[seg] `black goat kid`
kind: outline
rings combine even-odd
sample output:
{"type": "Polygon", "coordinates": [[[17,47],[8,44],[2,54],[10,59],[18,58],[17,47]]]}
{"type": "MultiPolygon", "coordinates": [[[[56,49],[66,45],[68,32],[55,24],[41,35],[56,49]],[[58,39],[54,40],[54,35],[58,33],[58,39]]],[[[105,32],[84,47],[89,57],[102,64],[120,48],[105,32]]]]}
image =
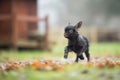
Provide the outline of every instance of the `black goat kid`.
{"type": "Polygon", "coordinates": [[[79,57],[81,60],[84,60],[83,54],[82,54],[84,51],[87,58],[87,62],[88,61],[90,60],[89,47],[89,43],[86,37],[83,36],[78,33],[78,29],[81,27],[82,23],[83,22],[80,22],[78,23],[74,26],[70,25],[68,25],[65,29],[64,37],[68,39],[68,45],[66,46],[64,54],[64,58],[67,59],[68,55],[68,54],[70,51],[74,51],[76,53],[76,57],[75,62],[78,62],[79,57]]]}

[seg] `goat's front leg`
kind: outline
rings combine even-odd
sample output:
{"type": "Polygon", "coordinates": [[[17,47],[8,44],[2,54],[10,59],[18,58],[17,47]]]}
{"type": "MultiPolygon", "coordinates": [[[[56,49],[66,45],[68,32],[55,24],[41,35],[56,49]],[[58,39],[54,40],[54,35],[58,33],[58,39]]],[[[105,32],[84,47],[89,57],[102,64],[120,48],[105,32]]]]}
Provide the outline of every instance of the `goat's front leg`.
{"type": "Polygon", "coordinates": [[[77,54],[76,52],[76,57],[75,62],[78,62],[79,56],[78,52],[77,54]]]}
{"type": "Polygon", "coordinates": [[[69,50],[68,46],[67,45],[64,51],[64,58],[67,59],[69,50]]]}

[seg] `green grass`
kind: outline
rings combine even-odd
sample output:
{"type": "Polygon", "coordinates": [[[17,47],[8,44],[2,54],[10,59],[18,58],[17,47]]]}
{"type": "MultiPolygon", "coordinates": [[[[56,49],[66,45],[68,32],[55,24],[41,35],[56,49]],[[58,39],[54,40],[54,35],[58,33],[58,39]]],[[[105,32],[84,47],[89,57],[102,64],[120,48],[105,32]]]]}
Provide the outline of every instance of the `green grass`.
{"type": "Polygon", "coordinates": [[[89,67],[84,65],[76,64],[68,64],[70,65],[66,65],[63,70],[59,71],[39,71],[28,68],[25,69],[27,70],[21,71],[14,71],[14,70],[6,72],[8,71],[1,72],[3,73],[1,74],[0,75],[0,80],[102,80],[100,79],[107,80],[119,80],[120,78],[120,72],[119,67],[109,68],[97,69],[99,68],[93,67],[89,67]]]}
{"type": "MultiPolygon", "coordinates": [[[[15,51],[0,51],[0,61],[5,61],[3,60],[9,59],[22,60],[20,59],[25,60],[31,59],[46,58],[50,59],[53,58],[62,58],[64,53],[64,50],[65,46],[61,45],[56,45],[58,46],[53,46],[53,48],[51,52],[45,51],[47,52],[39,51],[19,51],[21,52],[15,51]]],[[[120,43],[101,43],[97,44],[94,43],[90,44],[90,52],[91,56],[120,56],[120,43]]]]}
{"type": "MultiPolygon", "coordinates": [[[[34,70],[28,67],[27,67],[23,70],[18,70],[4,71],[0,72],[0,80],[119,80],[120,78],[120,70],[118,66],[113,68],[105,68],[99,69],[96,67],[92,66],[92,67],[80,64],[79,64],[73,63],[75,64],[68,64],[64,66],[62,70],[58,71],[44,71],[34,70]]],[[[56,46],[54,46],[52,51],[51,52],[33,51],[23,51],[19,52],[15,51],[0,51],[0,62],[3,62],[9,60],[26,60],[43,59],[58,59],[63,58],[64,48],[66,46],[60,45],[56,46]]],[[[90,50],[91,56],[112,56],[117,57],[115,56],[120,56],[120,43],[101,43],[97,44],[93,43],[95,44],[90,44],[90,50]]],[[[75,55],[74,53],[73,55],[75,55]]]]}
{"type": "Polygon", "coordinates": [[[120,43],[102,43],[98,44],[91,44],[90,47],[90,51],[91,55],[95,55],[98,56],[96,55],[101,56],[109,55],[112,56],[116,56],[120,55],[120,43]]]}

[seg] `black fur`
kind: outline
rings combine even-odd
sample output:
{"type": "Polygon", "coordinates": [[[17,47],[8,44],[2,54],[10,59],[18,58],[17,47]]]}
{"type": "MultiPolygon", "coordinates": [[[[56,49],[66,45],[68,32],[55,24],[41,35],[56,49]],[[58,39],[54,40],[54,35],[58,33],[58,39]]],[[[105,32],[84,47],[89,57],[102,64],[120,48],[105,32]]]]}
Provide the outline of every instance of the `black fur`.
{"type": "Polygon", "coordinates": [[[74,26],[70,25],[68,25],[65,29],[64,37],[68,39],[68,44],[65,49],[64,56],[65,60],[66,58],[67,60],[68,54],[70,51],[74,51],[76,53],[76,57],[75,62],[78,62],[79,57],[82,61],[84,58],[82,53],[85,52],[85,54],[87,58],[88,62],[90,60],[89,47],[89,43],[87,39],[87,38],[79,34],[77,30],[79,29],[77,28],[80,28],[82,24],[82,22],[80,22],[78,23],[74,26]]]}

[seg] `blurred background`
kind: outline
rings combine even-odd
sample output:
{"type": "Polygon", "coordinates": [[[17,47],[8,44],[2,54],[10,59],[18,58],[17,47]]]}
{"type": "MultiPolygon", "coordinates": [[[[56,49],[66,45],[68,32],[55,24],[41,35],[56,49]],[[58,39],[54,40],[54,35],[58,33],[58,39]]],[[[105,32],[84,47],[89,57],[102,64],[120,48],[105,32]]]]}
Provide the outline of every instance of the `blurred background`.
{"type": "MultiPolygon", "coordinates": [[[[116,64],[120,65],[120,0],[0,0],[0,80],[59,80],[81,80],[79,79],[86,80],[99,80],[103,79],[108,80],[118,80],[120,77],[120,73],[119,66],[116,67],[115,66],[116,64]],[[100,68],[102,63],[102,62],[99,61],[107,61],[107,59],[114,61],[111,67],[115,67],[116,68],[111,68],[99,69],[95,67],[89,67],[93,64],[84,65],[78,64],[67,64],[64,68],[59,71],[51,71],[48,69],[53,69],[49,66],[45,67],[45,71],[39,72],[42,70],[36,70],[32,68],[28,68],[28,65],[29,64],[33,62],[31,61],[37,60],[41,61],[46,60],[57,60],[56,64],[57,63],[59,63],[63,58],[64,53],[64,49],[67,44],[67,40],[64,36],[64,29],[68,24],[69,22],[72,26],[76,24],[80,21],[84,22],[83,23],[82,26],[79,30],[79,33],[87,37],[90,43],[90,48],[91,60],[97,61],[100,62],[100,68]],[[25,69],[16,70],[20,68],[21,68],[21,65],[27,65],[25,69]],[[17,69],[16,68],[17,65],[17,69]]],[[[69,54],[69,58],[66,60],[74,60],[75,58],[75,54],[69,54]]]]}
{"type": "Polygon", "coordinates": [[[48,0],[42,1],[42,0],[37,2],[42,5],[41,6],[41,8],[39,4],[38,6],[38,10],[40,7],[40,15],[42,16],[49,15],[49,20],[50,24],[53,29],[59,28],[59,30],[63,29],[62,30],[62,31],[56,31],[59,33],[63,33],[62,32],[64,27],[68,25],[68,23],[71,23],[73,25],[80,21],[83,21],[83,24],[81,30],[80,28],[80,33],[88,37],[91,42],[118,42],[120,41],[120,37],[119,33],[120,27],[119,28],[120,22],[119,24],[120,14],[120,1],[118,0],[104,1],[106,0],[48,0]]]}
{"type": "Polygon", "coordinates": [[[81,20],[84,22],[84,26],[88,27],[91,26],[101,27],[105,27],[105,26],[110,28],[111,27],[117,27],[115,28],[119,27],[119,18],[120,20],[119,16],[120,12],[119,6],[120,7],[119,3],[120,1],[118,0],[104,1],[106,0],[74,0],[76,1],[70,0],[46,0],[44,1],[40,0],[40,1],[38,0],[38,10],[39,8],[41,12],[38,13],[42,16],[49,14],[51,18],[50,21],[50,22],[53,26],[57,25],[55,26],[65,26],[68,22],[75,23],[81,20]]]}
{"type": "Polygon", "coordinates": [[[12,0],[1,0],[0,3],[1,8],[0,11],[0,46],[4,48],[4,47],[19,48],[36,48],[43,49],[45,46],[49,46],[51,44],[59,43],[61,44],[66,42],[65,38],[63,37],[64,29],[70,22],[74,26],[77,22],[81,21],[83,22],[82,27],[79,31],[80,31],[80,34],[85,35],[89,40],[89,41],[94,43],[101,42],[120,42],[120,26],[119,28],[120,22],[120,4],[119,6],[120,2],[119,0],[112,0],[108,1],[102,0],[16,0],[18,1],[12,0]]]}

